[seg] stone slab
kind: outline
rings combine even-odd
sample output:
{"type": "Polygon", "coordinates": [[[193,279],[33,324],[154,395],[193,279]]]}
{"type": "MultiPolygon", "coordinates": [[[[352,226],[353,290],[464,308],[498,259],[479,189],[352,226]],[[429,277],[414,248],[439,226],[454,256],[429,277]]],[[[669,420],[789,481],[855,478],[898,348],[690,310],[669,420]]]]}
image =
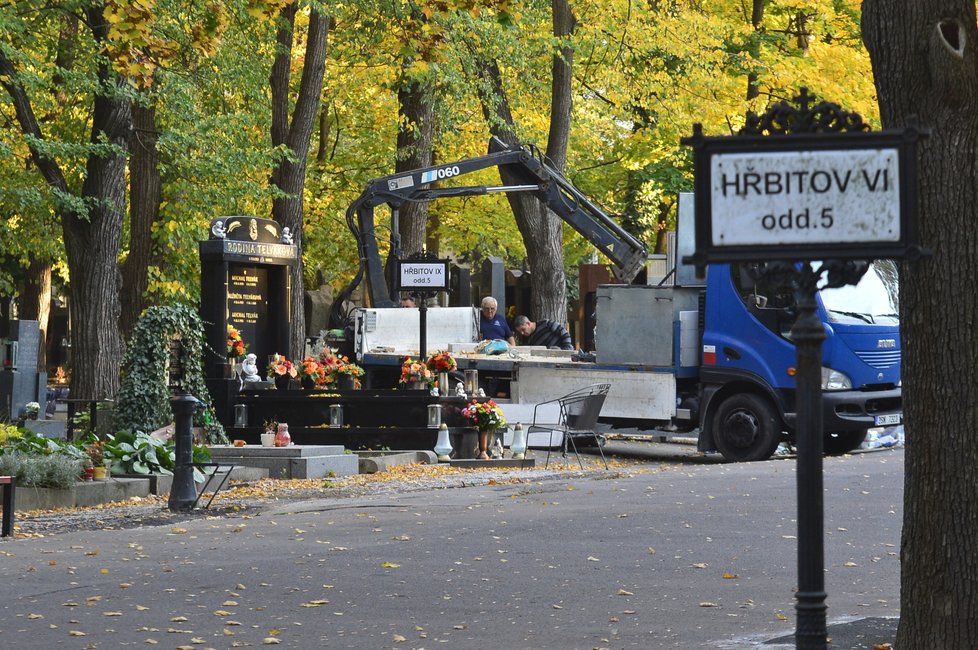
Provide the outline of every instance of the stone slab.
{"type": "Polygon", "coordinates": [[[527,458],[522,460],[507,458],[501,459],[491,459],[487,460],[469,459],[450,460],[448,464],[452,467],[474,469],[498,468],[521,469],[532,469],[535,465],[535,458],[527,458]]]}
{"type": "Polygon", "coordinates": [[[258,457],[289,458],[296,458],[341,455],[345,453],[345,449],[340,445],[293,445],[286,447],[265,447],[253,444],[240,447],[236,447],[232,445],[213,445],[209,447],[213,461],[218,462],[258,457]]]}
{"type": "Polygon", "coordinates": [[[278,479],[305,479],[324,478],[334,476],[354,475],[359,473],[358,457],[353,454],[337,454],[333,455],[306,457],[294,457],[278,455],[252,455],[234,458],[229,456],[219,459],[223,461],[232,461],[237,465],[256,468],[261,468],[267,471],[269,478],[278,479]]]}
{"type": "Polygon", "coordinates": [[[123,478],[113,477],[106,480],[77,482],[73,487],[66,489],[42,488],[22,486],[17,486],[15,496],[15,510],[26,510],[68,508],[96,505],[104,502],[128,500],[133,497],[144,497],[149,495],[149,481],[145,478],[123,478]]]}
{"type": "Polygon", "coordinates": [[[380,472],[397,465],[418,464],[437,464],[437,457],[433,451],[382,452],[374,451],[355,451],[359,459],[359,473],[368,474],[380,472]]]}

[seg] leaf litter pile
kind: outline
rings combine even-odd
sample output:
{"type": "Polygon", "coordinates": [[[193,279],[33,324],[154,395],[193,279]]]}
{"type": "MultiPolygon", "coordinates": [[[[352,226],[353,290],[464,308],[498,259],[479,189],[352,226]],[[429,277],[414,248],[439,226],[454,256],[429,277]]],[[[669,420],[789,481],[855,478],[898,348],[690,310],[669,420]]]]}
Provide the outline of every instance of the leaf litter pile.
{"type": "MultiPolygon", "coordinates": [[[[497,468],[475,469],[423,464],[396,465],[381,472],[323,479],[267,479],[233,482],[217,496],[209,508],[199,508],[192,512],[172,512],[168,509],[167,496],[136,497],[123,501],[105,503],[93,506],[18,512],[14,532],[16,537],[43,537],[48,534],[60,534],[76,530],[99,529],[124,529],[144,526],[167,525],[202,516],[235,516],[253,514],[269,503],[286,500],[354,497],[369,494],[404,492],[421,490],[530,482],[544,478],[583,474],[576,462],[552,462],[549,468],[515,469],[497,468]]],[[[608,459],[613,472],[622,470],[630,463],[608,459]]],[[[585,473],[602,470],[602,466],[585,459],[585,473]]]]}

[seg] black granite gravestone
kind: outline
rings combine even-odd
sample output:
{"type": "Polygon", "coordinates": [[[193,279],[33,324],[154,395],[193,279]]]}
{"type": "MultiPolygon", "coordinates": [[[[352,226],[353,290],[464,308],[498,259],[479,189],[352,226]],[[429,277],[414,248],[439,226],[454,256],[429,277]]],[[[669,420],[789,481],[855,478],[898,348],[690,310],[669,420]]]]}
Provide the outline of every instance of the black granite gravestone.
{"type": "Polygon", "coordinates": [[[250,353],[256,354],[259,371],[263,373],[270,355],[288,352],[291,315],[289,267],[297,260],[297,247],[291,243],[291,236],[272,220],[243,216],[232,216],[212,219],[209,240],[199,242],[201,262],[201,299],[199,312],[204,323],[207,344],[212,349],[205,363],[205,376],[219,419],[226,428],[233,424],[233,408],[239,384],[230,378],[229,367],[225,357],[228,325],[238,329],[250,353]]]}

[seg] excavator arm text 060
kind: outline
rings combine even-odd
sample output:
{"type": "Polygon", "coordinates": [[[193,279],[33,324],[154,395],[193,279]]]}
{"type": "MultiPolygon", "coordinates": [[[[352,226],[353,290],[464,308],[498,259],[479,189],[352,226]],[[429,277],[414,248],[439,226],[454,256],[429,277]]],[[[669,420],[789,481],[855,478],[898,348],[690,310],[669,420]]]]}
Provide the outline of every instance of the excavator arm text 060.
{"type": "Polygon", "coordinates": [[[349,207],[346,214],[347,224],[356,239],[360,256],[360,268],[354,280],[338,295],[333,314],[335,322],[340,320],[337,309],[366,275],[368,290],[372,304],[377,307],[391,307],[397,305],[397,298],[390,289],[377,241],[374,219],[374,207],[387,203],[392,212],[390,256],[400,256],[397,215],[400,206],[408,202],[430,201],[438,198],[482,195],[494,193],[530,192],[611,260],[616,278],[623,283],[630,283],[643,268],[647,257],[646,245],[626,231],[586,197],[566,178],[528,147],[511,148],[497,138],[492,137],[487,155],[400,173],[368,181],[364,191],[349,207]],[[506,168],[521,183],[488,186],[431,187],[432,183],[444,181],[490,167],[506,168]]]}

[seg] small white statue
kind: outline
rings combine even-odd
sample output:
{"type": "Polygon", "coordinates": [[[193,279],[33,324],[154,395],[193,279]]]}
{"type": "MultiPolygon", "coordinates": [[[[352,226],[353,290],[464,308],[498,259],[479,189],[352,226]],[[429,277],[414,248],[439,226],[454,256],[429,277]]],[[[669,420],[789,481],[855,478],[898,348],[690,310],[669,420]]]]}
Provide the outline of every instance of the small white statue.
{"type": "Polygon", "coordinates": [[[257,360],[257,356],[252,353],[248,353],[244,358],[241,365],[242,369],[242,382],[259,382],[263,380],[258,373],[257,360]]]}
{"type": "Polygon", "coordinates": [[[224,239],[226,236],[226,232],[223,218],[220,220],[216,220],[212,226],[211,231],[212,235],[217,238],[224,239]]]}
{"type": "Polygon", "coordinates": [[[456,396],[466,398],[466,394],[464,386],[460,381],[456,386],[455,391],[456,396]]]}
{"type": "Polygon", "coordinates": [[[289,245],[293,244],[293,238],[289,227],[283,227],[281,232],[280,239],[280,243],[289,245]]]}
{"type": "Polygon", "coordinates": [[[478,397],[486,397],[484,389],[480,388],[478,390],[478,397]]]}
{"type": "Polygon", "coordinates": [[[436,397],[440,396],[439,395],[439,390],[438,386],[433,386],[430,391],[430,395],[436,397]]]}

